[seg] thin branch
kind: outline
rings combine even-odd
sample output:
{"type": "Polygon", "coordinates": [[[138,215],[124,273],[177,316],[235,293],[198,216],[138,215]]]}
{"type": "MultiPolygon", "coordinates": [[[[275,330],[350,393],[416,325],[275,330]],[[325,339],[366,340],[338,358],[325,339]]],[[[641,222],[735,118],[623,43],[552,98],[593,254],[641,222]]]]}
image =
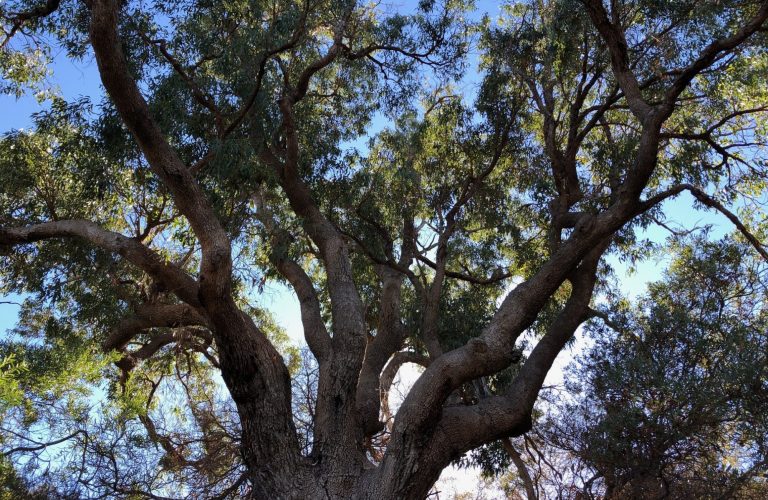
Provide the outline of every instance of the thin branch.
{"type": "Polygon", "coordinates": [[[81,434],[87,435],[87,431],[80,429],[67,436],[53,441],[42,443],[37,444],[33,446],[22,446],[16,447],[4,452],[3,455],[8,456],[15,453],[24,452],[30,452],[39,451],[52,446],[62,443],[71,439],[81,434]]]}

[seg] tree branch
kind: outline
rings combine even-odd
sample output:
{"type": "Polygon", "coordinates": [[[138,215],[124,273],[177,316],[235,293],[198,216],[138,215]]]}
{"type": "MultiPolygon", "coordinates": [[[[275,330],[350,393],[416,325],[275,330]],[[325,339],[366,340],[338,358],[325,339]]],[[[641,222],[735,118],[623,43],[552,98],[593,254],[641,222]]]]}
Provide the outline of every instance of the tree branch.
{"type": "Polygon", "coordinates": [[[380,307],[376,336],[368,342],[363,365],[359,378],[357,390],[357,408],[362,424],[365,435],[370,436],[381,430],[382,425],[379,419],[379,414],[381,402],[381,372],[390,356],[401,348],[406,336],[406,331],[400,319],[401,315],[400,306],[403,275],[383,265],[378,265],[377,270],[382,282],[381,292],[380,307]]]}
{"type": "Polygon", "coordinates": [[[110,336],[102,343],[102,347],[105,351],[116,350],[122,350],[134,336],[149,328],[162,327],[192,326],[194,325],[207,326],[207,320],[193,308],[185,304],[157,304],[147,303],[137,307],[134,316],[122,320],[110,336]]]}
{"type": "Polygon", "coordinates": [[[23,25],[27,22],[47,17],[58,9],[60,5],[60,0],[46,0],[45,4],[33,8],[27,11],[13,13],[10,20],[12,25],[5,38],[0,45],[0,49],[3,49],[23,25]]]}
{"type": "Polygon", "coordinates": [[[15,453],[24,452],[33,452],[42,450],[48,447],[57,445],[69,440],[81,434],[85,435],[87,440],[87,431],[80,429],[62,438],[43,443],[34,442],[38,444],[30,446],[23,446],[15,447],[3,453],[4,456],[8,456],[15,453]]]}
{"type": "Polygon", "coordinates": [[[768,252],[765,247],[760,241],[740,220],[737,215],[730,211],[722,204],[699,188],[693,185],[684,183],[676,185],[644,201],[640,207],[640,211],[645,211],[657,205],[663,201],[680,193],[687,190],[693,195],[695,199],[707,207],[712,208],[720,212],[733,223],[739,231],[763,258],[768,260],[768,252]]]}
{"type": "Polygon", "coordinates": [[[0,228],[0,245],[16,245],[54,238],[81,238],[105,250],[118,254],[154,278],[158,279],[168,290],[177,295],[180,299],[194,307],[199,307],[198,284],[194,279],[179,268],[168,262],[136,239],[127,237],[121,234],[106,230],[93,222],[84,220],[61,220],[18,228],[0,228]]]}
{"type": "Polygon", "coordinates": [[[321,315],[320,303],[314,285],[302,267],[288,257],[287,253],[289,244],[292,238],[286,230],[278,227],[271,212],[263,199],[263,195],[259,193],[254,197],[256,204],[258,218],[271,234],[271,250],[269,256],[270,260],[285,279],[290,283],[296,294],[300,304],[301,316],[305,339],[310,349],[320,365],[324,364],[330,354],[331,346],[331,339],[321,315]]]}
{"type": "Polygon", "coordinates": [[[708,207],[713,208],[720,212],[730,220],[755,249],[767,262],[768,260],[768,252],[758,238],[752,234],[749,230],[740,220],[736,215],[715,199],[706,194],[703,190],[691,185],[685,185],[684,188],[688,190],[699,202],[708,207]]]}
{"type": "Polygon", "coordinates": [[[129,71],[127,62],[121,48],[122,44],[117,31],[119,2],[115,0],[92,0],[91,5],[91,24],[90,29],[91,41],[102,81],[120,115],[137,142],[152,169],[171,193],[178,209],[186,217],[201,245],[202,253],[201,275],[202,291],[217,296],[228,295],[231,285],[231,259],[229,239],[204,194],[187,168],[167,141],[163,133],[151,115],[149,108],[129,71]]]}
{"type": "Polygon", "coordinates": [[[697,75],[721,58],[725,53],[737,47],[753,34],[761,29],[768,17],[768,2],[764,1],[759,9],[746,25],[729,37],[711,42],[692,63],[680,71],[679,75],[665,93],[665,102],[670,106],[697,75]]]}
{"type": "Polygon", "coordinates": [[[613,71],[633,113],[643,124],[650,115],[653,108],[644,100],[637,78],[632,70],[629,59],[627,42],[623,31],[620,26],[615,25],[610,19],[601,0],[582,0],[593,23],[607,45],[610,54],[613,71]]]}

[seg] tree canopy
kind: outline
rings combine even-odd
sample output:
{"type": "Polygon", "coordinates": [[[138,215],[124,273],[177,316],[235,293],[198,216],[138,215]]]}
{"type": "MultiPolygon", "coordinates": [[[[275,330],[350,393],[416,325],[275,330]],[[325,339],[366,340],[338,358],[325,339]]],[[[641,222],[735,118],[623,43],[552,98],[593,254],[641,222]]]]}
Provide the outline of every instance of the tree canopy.
{"type": "Polygon", "coordinates": [[[768,164],[768,1],[543,0],[511,1],[490,13],[465,0],[424,0],[400,7],[349,0],[254,1],[14,0],[0,3],[0,92],[13,96],[34,95],[46,104],[31,129],[6,131],[0,142],[0,292],[23,296],[17,326],[0,341],[0,478],[9,497],[424,498],[443,469],[465,456],[491,471],[514,463],[520,490],[530,498],[548,494],[529,472],[534,453],[521,453],[520,442],[556,451],[578,469],[561,495],[708,497],[760,490],[759,475],[766,471],[765,246],[764,202],[768,164]],[[61,96],[50,84],[53,59],[94,60],[105,97],[99,101],[61,96]],[[542,389],[555,359],[581,328],[593,339],[566,398],[542,389]],[[636,297],[624,293],[617,265],[664,253],[676,255],[665,275],[636,297]],[[278,282],[298,299],[305,349],[294,345],[268,306],[263,290],[278,282]],[[720,213],[734,232],[718,239],[669,209],[672,201],[694,215],[701,209],[720,213]],[[423,369],[398,408],[390,404],[389,393],[398,370],[409,362],[423,369]],[[670,232],[664,243],[647,239],[652,227],[670,232]],[[704,491],[695,477],[711,477],[716,486],[704,491]]]}

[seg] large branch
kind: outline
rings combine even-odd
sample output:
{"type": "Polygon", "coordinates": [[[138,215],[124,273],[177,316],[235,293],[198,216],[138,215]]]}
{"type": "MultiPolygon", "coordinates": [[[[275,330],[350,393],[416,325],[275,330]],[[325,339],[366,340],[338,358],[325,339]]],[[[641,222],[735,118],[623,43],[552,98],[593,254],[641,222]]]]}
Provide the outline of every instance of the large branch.
{"type": "MultiPolygon", "coordinates": [[[[449,455],[468,449],[493,439],[524,432],[529,424],[532,409],[544,380],[556,357],[581,323],[596,313],[588,306],[595,284],[597,264],[610,239],[605,239],[591,250],[571,277],[573,290],[567,304],[550,327],[547,333],[536,346],[509,389],[504,395],[489,398],[472,407],[445,408],[436,434],[444,438],[441,446],[437,440],[435,446],[444,447],[441,452],[449,455]]],[[[685,190],[690,191],[699,202],[723,213],[739,230],[764,258],[768,259],[768,253],[756,237],[728,209],[695,186],[684,184],[673,187],[639,204],[633,209],[636,214],[654,207],[666,199],[685,190]]]]}
{"type": "MultiPolygon", "coordinates": [[[[327,286],[330,299],[333,335],[330,342],[331,351],[320,371],[315,423],[316,454],[337,453],[334,449],[355,449],[357,414],[354,402],[358,377],[362,366],[366,344],[366,337],[363,305],[352,276],[352,268],[347,245],[342,236],[320,211],[312,198],[308,187],[299,176],[296,166],[298,159],[298,140],[292,120],[294,112],[282,105],[287,117],[286,133],[289,145],[284,168],[279,172],[281,184],[295,213],[303,219],[303,226],[310,238],[317,244],[327,277],[327,286]],[[338,401],[346,401],[345,405],[339,408],[338,401]]],[[[351,456],[344,457],[353,460],[358,457],[351,456]]],[[[290,263],[284,270],[289,271],[290,263]]]]}
{"type": "Polygon", "coordinates": [[[117,350],[122,350],[134,336],[150,328],[188,326],[198,325],[206,326],[208,321],[193,308],[185,304],[150,304],[141,304],[137,307],[134,315],[121,321],[112,333],[102,344],[104,351],[117,350]]]}
{"type": "MultiPolygon", "coordinates": [[[[534,320],[546,301],[583,260],[584,270],[592,266],[590,254],[596,253],[594,265],[613,234],[647,207],[638,200],[656,168],[659,146],[659,129],[672,107],[653,107],[644,100],[640,85],[632,71],[623,32],[617,21],[611,22],[600,0],[585,0],[593,21],[609,47],[614,72],[631,109],[643,126],[635,161],[610,208],[598,214],[580,217],[571,236],[530,279],[510,292],[489,325],[479,337],[435,360],[414,385],[397,415],[390,445],[376,474],[379,479],[406,485],[398,478],[420,476],[436,478],[441,468],[461,452],[492,439],[525,431],[530,426],[530,411],[549,367],[566,340],[589,313],[588,302],[576,288],[591,292],[594,282],[594,272],[585,286],[575,287],[573,299],[558,320],[560,331],[550,331],[540,343],[515,383],[514,398],[507,395],[486,399],[476,406],[442,408],[448,395],[465,382],[503,369],[512,361],[515,340],[534,320]],[[413,456],[443,456],[434,464],[421,462],[413,456]]],[[[419,492],[400,491],[411,496],[419,492]]]]}
{"type": "Polygon", "coordinates": [[[364,363],[360,375],[357,390],[357,408],[362,423],[363,431],[366,436],[372,435],[382,429],[382,424],[379,420],[379,415],[381,403],[381,373],[390,356],[401,348],[405,338],[406,331],[400,320],[401,316],[400,306],[401,300],[401,292],[404,275],[380,264],[377,269],[382,281],[380,308],[376,336],[368,343],[364,363]]]}
{"type": "Polygon", "coordinates": [[[91,4],[91,17],[90,36],[101,78],[105,88],[125,124],[136,140],[150,166],[169,190],[179,211],[186,217],[201,245],[202,252],[201,279],[203,291],[210,290],[212,295],[226,295],[230,288],[231,258],[229,240],[214,211],[190,172],[166,139],[163,133],[151,115],[149,108],[128,68],[117,29],[120,4],[117,0],[94,0],[91,4]]]}
{"type": "Polygon", "coordinates": [[[436,423],[434,433],[427,444],[426,457],[415,474],[430,474],[444,467],[454,457],[486,442],[511,436],[518,436],[530,430],[532,410],[544,380],[556,357],[581,323],[590,316],[589,304],[595,286],[597,265],[610,240],[606,238],[595,246],[569,278],[572,286],[571,294],[564,307],[550,325],[545,335],[538,343],[509,388],[503,395],[485,397],[477,405],[445,407],[436,423]]]}
{"type": "Polygon", "coordinates": [[[549,327],[546,334],[536,345],[507,392],[507,396],[518,400],[522,399],[527,408],[532,409],[545,378],[557,356],[579,326],[591,316],[591,311],[589,307],[597,277],[597,267],[600,259],[610,243],[610,238],[606,238],[591,250],[570,278],[572,289],[571,293],[564,307],[549,327]]]}
{"type": "MultiPolygon", "coordinates": [[[[200,298],[207,311],[219,349],[222,376],[238,408],[243,430],[242,452],[245,460],[252,468],[253,484],[258,485],[272,481],[290,482],[299,458],[299,446],[290,417],[291,413],[289,375],[281,356],[260,328],[237,307],[232,296],[231,275],[232,259],[229,239],[203,192],[153,119],[148,106],[129,71],[117,31],[120,2],[113,0],[93,0],[91,4],[91,18],[90,35],[102,81],[124,123],[133,135],[152,169],[171,193],[178,209],[187,219],[201,245],[200,298]],[[263,463],[274,458],[285,465],[283,474],[277,478],[263,469],[263,463]]],[[[273,485],[278,491],[290,487],[273,485]]]]}
{"type": "Polygon", "coordinates": [[[614,24],[610,19],[601,0],[582,0],[587,9],[590,18],[605,42],[610,54],[613,71],[633,113],[642,123],[651,115],[652,108],[643,98],[639,82],[631,68],[628,51],[628,45],[622,28],[614,24]]]}
{"type": "Polygon", "coordinates": [[[55,238],[79,238],[85,240],[98,247],[118,254],[163,284],[166,288],[192,307],[199,307],[198,290],[198,283],[181,269],[168,262],[137,239],[127,237],[119,233],[106,230],[94,222],[83,220],[61,220],[17,228],[0,228],[0,245],[15,245],[55,238]]]}
{"type": "MultiPolygon", "coordinates": [[[[491,321],[479,337],[472,339],[465,345],[434,360],[416,382],[401,406],[396,418],[389,447],[376,473],[377,481],[399,481],[398,477],[411,477],[415,474],[429,474],[428,469],[420,472],[410,469],[417,464],[412,455],[421,455],[436,422],[445,421],[434,434],[444,434],[448,420],[458,421],[451,417],[446,420],[446,410],[443,405],[449,395],[464,383],[502,370],[516,359],[515,341],[531,325],[546,302],[557,289],[589,254],[602,246],[604,242],[629,221],[647,208],[637,200],[623,198],[600,214],[581,217],[570,237],[530,279],[514,288],[506,297],[491,321]]],[[[477,404],[472,410],[453,408],[448,412],[471,413],[460,418],[465,425],[493,427],[500,422],[509,422],[508,433],[521,432],[526,428],[526,420],[530,415],[521,404],[511,406],[502,411],[494,411],[486,415],[473,413],[484,408],[477,404]]],[[[456,456],[456,449],[446,444],[448,448],[434,453],[446,452],[448,456],[456,456]]],[[[500,436],[489,436],[487,440],[498,439],[500,436]]],[[[438,465],[433,472],[439,473],[438,465]]]]}
{"type": "Polygon", "coordinates": [[[301,317],[304,334],[307,344],[320,365],[324,364],[330,354],[331,348],[331,339],[322,316],[319,299],[313,283],[302,267],[287,256],[288,247],[292,236],[284,229],[278,226],[271,211],[263,199],[263,195],[259,193],[254,197],[257,208],[257,217],[271,234],[271,250],[269,255],[270,261],[274,264],[278,271],[290,284],[297,296],[300,306],[301,317]]]}
{"type": "MultiPolygon", "coordinates": [[[[304,229],[320,250],[320,256],[326,271],[328,292],[330,297],[333,332],[330,361],[320,368],[315,434],[318,443],[316,453],[335,453],[337,449],[355,449],[358,422],[355,401],[358,378],[362,366],[366,345],[366,336],[363,304],[352,276],[352,268],[348,247],[342,235],[320,210],[308,186],[301,177],[299,170],[300,155],[299,138],[294,110],[297,101],[303,98],[310,80],[317,72],[334,61],[339,46],[335,43],[326,55],[309,64],[292,89],[289,83],[278,105],[282,115],[282,130],[285,140],[282,160],[267,146],[262,154],[262,159],[274,168],[281,186],[286,194],[292,209],[302,220],[304,229]],[[346,402],[340,409],[338,401],[346,402]]],[[[344,456],[351,461],[364,460],[364,457],[344,456]]],[[[336,41],[340,40],[341,30],[334,34],[336,41]]]]}

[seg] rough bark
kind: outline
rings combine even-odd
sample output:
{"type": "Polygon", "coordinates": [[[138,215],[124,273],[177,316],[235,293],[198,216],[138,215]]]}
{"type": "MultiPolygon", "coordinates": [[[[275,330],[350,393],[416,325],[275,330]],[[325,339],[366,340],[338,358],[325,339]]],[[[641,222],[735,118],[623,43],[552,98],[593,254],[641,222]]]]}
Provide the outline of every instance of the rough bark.
{"type": "Polygon", "coordinates": [[[228,237],[188,168],[180,160],[153,119],[146,103],[128,69],[118,36],[119,2],[110,0],[96,0],[91,3],[91,41],[103,84],[125,124],[131,132],[153,170],[168,188],[179,211],[186,217],[201,245],[202,259],[199,280],[199,300],[207,315],[218,347],[221,372],[239,412],[242,429],[242,452],[256,490],[268,495],[276,491],[292,491],[296,489],[299,449],[291,414],[289,376],[280,354],[248,316],[242,313],[235,304],[231,288],[231,251],[228,237]]]}

